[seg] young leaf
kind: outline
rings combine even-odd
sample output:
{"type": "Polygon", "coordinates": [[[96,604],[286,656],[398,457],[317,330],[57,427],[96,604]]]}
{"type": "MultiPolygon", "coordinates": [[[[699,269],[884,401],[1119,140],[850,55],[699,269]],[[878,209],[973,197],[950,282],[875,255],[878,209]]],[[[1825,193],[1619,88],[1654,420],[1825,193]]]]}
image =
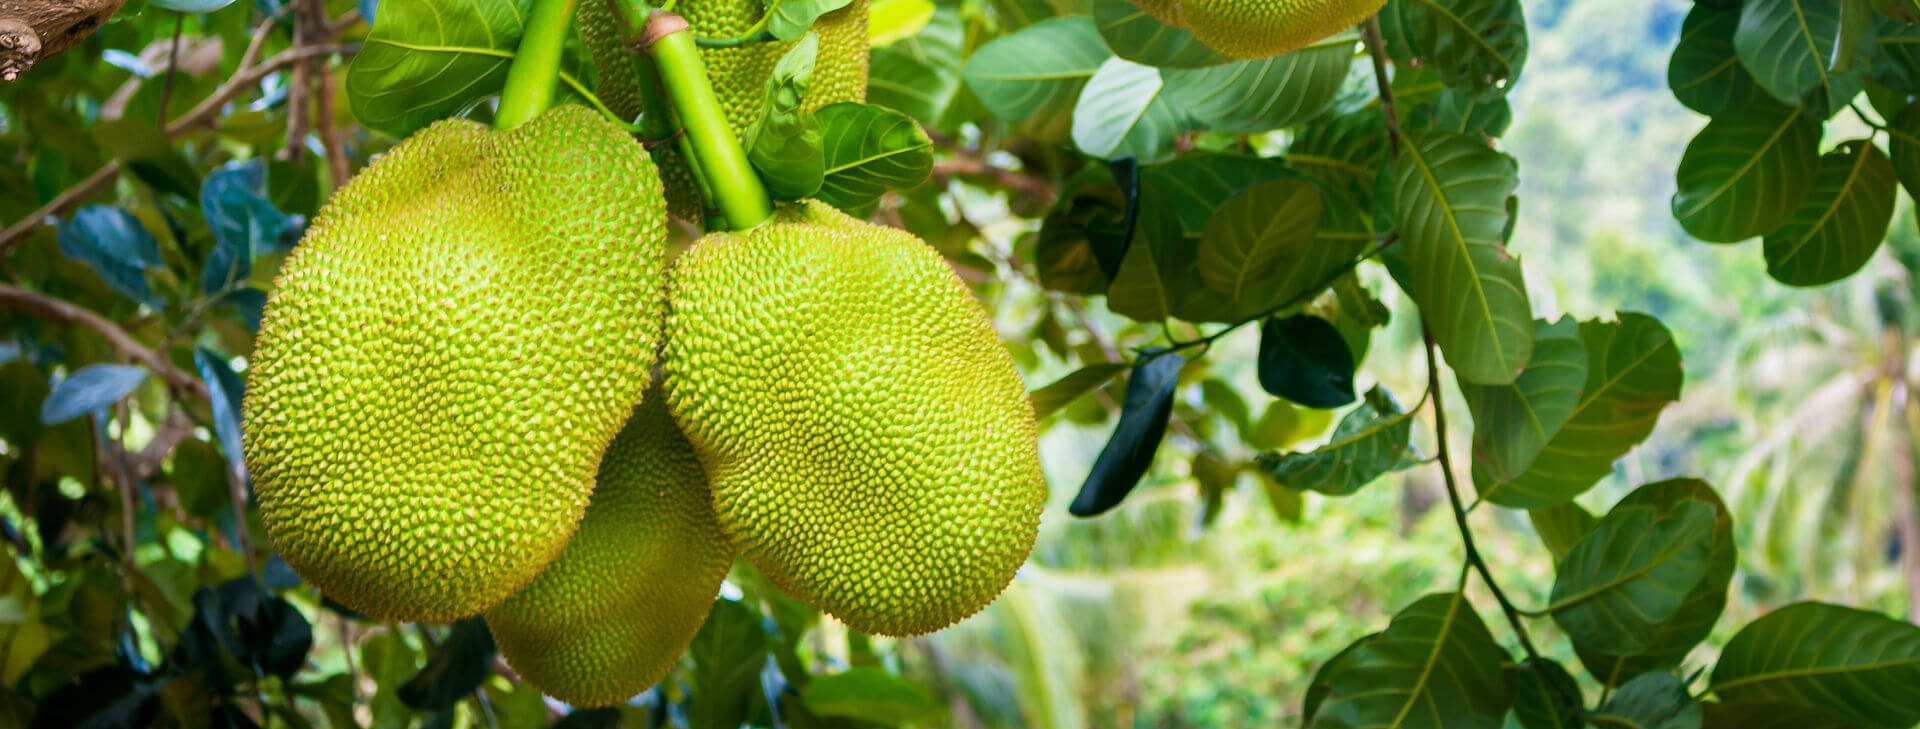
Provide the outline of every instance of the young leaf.
{"type": "Polygon", "coordinates": [[[1750,103],[1762,91],[1736,56],[1732,38],[1740,20],[1741,10],[1737,5],[1724,7],[1698,2],[1687,15],[1680,31],[1681,35],[1668,66],[1668,84],[1677,100],[1693,110],[1712,117],[1730,114],[1750,103]]]}
{"type": "Polygon", "coordinates": [[[1555,661],[1545,658],[1531,658],[1507,668],[1506,674],[1513,697],[1513,712],[1515,718],[1523,729],[1579,729],[1587,725],[1582,716],[1585,710],[1583,695],[1577,681],[1555,661]]]}
{"type": "Polygon", "coordinates": [[[1648,505],[1626,504],[1615,508],[1561,560],[1547,610],[1577,646],[1628,654],[1647,650],[1653,630],[1676,615],[1685,597],[1705,577],[1714,540],[1715,509],[1706,503],[1688,499],[1664,511],[1648,505]]]}
{"type": "Polygon", "coordinates": [[[1838,281],[1859,270],[1878,248],[1889,227],[1894,208],[1897,183],[1893,164],[1871,139],[1845,141],[1820,158],[1811,189],[1788,219],[1775,231],[1763,239],[1769,274],[1782,283],[1797,286],[1816,286],[1838,281]]]}
{"type": "Polygon", "coordinates": [[[95,364],[77,369],[53,386],[40,407],[41,424],[53,425],[89,414],[102,414],[106,408],[127,395],[147,378],[147,370],[139,366],[104,364],[95,364]]]}
{"type": "Polygon", "coordinates": [[[783,56],[769,75],[761,114],[745,135],[748,159],[775,199],[796,200],[812,196],[819,191],[824,181],[825,161],[819,124],[813,115],[802,108],[818,51],[819,35],[809,33],[783,56]]]}
{"type": "Polygon", "coordinates": [[[1594,722],[1603,726],[1629,726],[1647,729],[1701,729],[1703,716],[1702,708],[1691,696],[1684,682],[1676,676],[1666,673],[1646,673],[1626,682],[1593,713],[1594,722]]]}
{"type": "Polygon", "coordinates": [[[1473,470],[1476,483],[1508,480],[1524,472],[1565,423],[1577,403],[1588,374],[1587,354],[1580,338],[1579,325],[1569,316],[1554,322],[1534,320],[1534,350],[1526,367],[1513,383],[1502,385],[1477,385],[1463,381],[1459,384],[1473,420],[1473,470]]]}
{"type": "Polygon", "coordinates": [[[113,289],[133,300],[157,309],[162,303],[144,278],[145,269],[165,266],[159,254],[157,242],[137,218],[123,209],[107,205],[92,205],[80,209],[69,219],[58,225],[58,243],[63,255],[87,263],[113,289]]]}
{"type": "Polygon", "coordinates": [[[840,102],[821,108],[814,115],[820,127],[825,164],[823,182],[817,198],[839,208],[856,208],[872,203],[888,190],[902,190],[916,186],[927,179],[932,167],[932,142],[914,121],[901,113],[878,106],[853,102],[840,102]]]}
{"type": "Polygon", "coordinates": [[[1085,84],[1111,55],[1090,17],[1078,16],[1043,20],[996,39],[975,50],[962,69],[962,77],[989,112],[1004,121],[1034,125],[1028,130],[1040,141],[1063,141],[1069,137],[1072,107],[1085,84]]]}
{"type": "Polygon", "coordinates": [[[1128,364],[1101,362],[1087,365],[1029,394],[1035,410],[1036,419],[1041,420],[1103,385],[1115,376],[1129,368],[1128,364]]]}
{"type": "Polygon", "coordinates": [[[1509,658],[1461,593],[1440,593],[1422,597],[1397,614],[1385,631],[1354,649],[1327,672],[1324,699],[1319,702],[1307,726],[1313,729],[1359,729],[1365,727],[1397,727],[1401,729],[1497,729],[1512,700],[1500,671],[1509,658]]]}
{"type": "Polygon", "coordinates": [[[1174,137],[1184,130],[1186,120],[1163,91],[1164,83],[1158,69],[1116,57],[1106,59],[1088,81],[1073,109],[1071,136],[1083,153],[1102,159],[1130,157],[1144,163],[1158,161],[1171,155],[1174,137]]]}
{"type": "Polygon", "coordinates": [[[1411,271],[1407,286],[1447,360],[1463,381],[1491,385],[1511,383],[1526,365],[1533,346],[1532,312],[1517,260],[1506,251],[1503,235],[1509,221],[1508,202],[1518,183],[1515,160],[1467,137],[1432,130],[1404,135],[1401,156],[1394,164],[1392,190],[1398,228],[1411,271]]]}
{"type": "Polygon", "coordinates": [[[1384,388],[1376,387],[1367,393],[1362,404],[1343,417],[1328,443],[1312,451],[1303,453],[1261,454],[1255,462],[1271,478],[1288,488],[1313,490],[1336,496],[1351,494],[1388,472],[1405,469],[1415,464],[1417,456],[1410,443],[1412,414],[1404,410],[1384,388]]]}
{"type": "Polygon", "coordinates": [[[1109,440],[1097,458],[1069,510],[1072,515],[1083,517],[1095,516],[1116,506],[1131,492],[1151,464],[1165,432],[1171,412],[1179,373],[1185,361],[1179,354],[1168,352],[1138,366],[1129,379],[1121,415],[1109,440]]]}
{"type": "Polygon", "coordinates": [[[1831,714],[1865,727],[1909,727],[1920,722],[1920,656],[1920,627],[1875,613],[1831,604],[1804,602],[1777,609],[1741,629],[1728,642],[1712,672],[1709,687],[1724,703],[1773,702],[1831,714]]]}
{"type": "Polygon", "coordinates": [[[1200,68],[1162,70],[1168,102],[1204,128],[1231,133],[1263,132],[1292,126],[1316,117],[1340,92],[1355,54],[1356,37],[1345,32],[1296,51],[1267,58],[1234,62],[1200,68]]]}
{"type": "Polygon", "coordinates": [[[1713,119],[1689,143],[1677,167],[1677,189],[1670,203],[1673,214],[1688,234],[1707,242],[1733,242],[1771,233],[1782,225],[1808,193],[1813,176],[1806,173],[1817,166],[1820,123],[1801,109],[1785,107],[1767,100],[1757,100],[1737,114],[1713,119]]]}
{"type": "Polygon", "coordinates": [[[1354,400],[1353,377],[1355,364],[1354,359],[1339,331],[1324,319],[1309,315],[1296,315],[1283,318],[1271,318],[1263,323],[1257,361],[1258,381],[1268,393],[1308,407],[1325,409],[1342,406],[1354,400]]]}
{"type": "Polygon", "coordinates": [[[818,17],[847,6],[851,0],[768,0],[766,31],[775,38],[781,40],[796,40],[806,35],[818,17]]]}
{"type": "Polygon", "coordinates": [[[1640,313],[1622,312],[1617,322],[1592,321],[1580,323],[1580,336],[1588,358],[1587,376],[1579,400],[1565,422],[1526,470],[1511,480],[1483,483],[1476,472],[1476,485],[1483,500],[1515,508],[1539,508],[1567,502],[1612,471],[1614,462],[1645,438],[1652,430],[1664,406],[1678,399],[1683,379],[1679,352],[1671,336],[1658,320],[1640,313]]]}
{"type": "Polygon", "coordinates": [[[1091,12],[1101,36],[1117,56],[1142,64],[1163,68],[1194,68],[1226,63],[1231,60],[1199,43],[1188,30],[1168,25],[1150,15],[1128,0],[1091,0],[1091,12]]]}

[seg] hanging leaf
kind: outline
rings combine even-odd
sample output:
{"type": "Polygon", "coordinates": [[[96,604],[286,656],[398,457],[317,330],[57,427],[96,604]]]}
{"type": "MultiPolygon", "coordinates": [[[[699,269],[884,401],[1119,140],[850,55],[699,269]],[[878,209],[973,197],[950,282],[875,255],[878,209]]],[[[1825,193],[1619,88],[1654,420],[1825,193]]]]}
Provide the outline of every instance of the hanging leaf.
{"type": "Polygon", "coordinates": [[[1030,393],[1037,420],[1042,420],[1105,384],[1120,373],[1130,368],[1127,364],[1102,362],[1085,366],[1044,387],[1030,393]]]}
{"type": "Polygon", "coordinates": [[[1529,510],[1530,523],[1556,563],[1563,559],[1573,546],[1590,532],[1597,520],[1581,506],[1571,501],[1556,506],[1529,510]]]}
{"type": "Polygon", "coordinates": [[[1702,707],[1692,698],[1685,684],[1679,678],[1667,673],[1646,673],[1625,683],[1603,704],[1593,712],[1593,721],[1603,726],[1627,726],[1648,729],[1701,729],[1703,716],[1702,707]]]}
{"type": "Polygon", "coordinates": [[[145,279],[144,270],[165,266],[159,254],[157,242],[137,218],[123,209],[107,205],[91,205],[80,209],[57,227],[60,251],[66,256],[86,263],[113,289],[132,300],[158,309],[162,304],[145,279]]]}
{"type": "Polygon", "coordinates": [[[1509,220],[1508,201],[1518,184],[1515,160],[1467,137],[1429,130],[1405,135],[1393,171],[1392,193],[1401,240],[1412,274],[1407,287],[1447,360],[1463,381],[1488,385],[1512,383],[1525,366],[1533,348],[1532,313],[1518,262],[1505,250],[1503,234],[1509,220]]]}
{"type": "Polygon", "coordinates": [[[1578,646],[1629,654],[1647,650],[1653,630],[1677,614],[1686,595],[1707,575],[1707,558],[1712,549],[1715,509],[1702,501],[1686,500],[1664,511],[1644,504],[1618,505],[1559,562],[1547,611],[1578,646]]]}
{"type": "Polygon", "coordinates": [[[1130,157],[1146,164],[1170,156],[1174,139],[1184,129],[1185,120],[1163,91],[1163,81],[1158,69],[1116,57],[1107,59],[1089,80],[1080,94],[1072,115],[1072,139],[1082,152],[1101,159],[1130,157]]]}
{"type": "Polygon", "coordinates": [[[690,673],[692,698],[686,704],[688,724],[693,727],[737,727],[745,723],[763,694],[760,690],[760,675],[770,653],[770,644],[760,613],[734,600],[716,599],[708,618],[699,630],[687,651],[694,665],[690,673]]]}
{"type": "Polygon", "coordinates": [[[1810,190],[1783,225],[1763,239],[1769,274],[1782,283],[1798,286],[1817,286],[1841,280],[1859,270],[1877,250],[1891,222],[1896,194],[1896,176],[1893,164],[1869,138],[1843,142],[1832,151],[1820,157],[1810,190]]]}
{"type": "Polygon", "coordinates": [[[1671,201],[1671,210],[1688,234],[1707,242],[1736,242],[1775,231],[1787,220],[1811,187],[1812,175],[1807,173],[1818,165],[1819,121],[1800,109],[1784,107],[1770,101],[1757,100],[1738,114],[1714,119],[1690,141],[1677,168],[1677,189],[1671,201]]]}
{"type": "Polygon", "coordinates": [[[1693,110],[1714,117],[1731,114],[1746,106],[1762,91],[1736,56],[1733,39],[1741,14],[1740,6],[1723,7],[1697,2],[1687,15],[1680,32],[1680,38],[1668,66],[1668,84],[1677,100],[1693,110]]]}
{"type": "Polygon", "coordinates": [[[230,163],[209,175],[200,188],[200,205],[216,242],[202,269],[202,288],[208,295],[224,292],[244,282],[251,270],[251,262],[255,255],[275,249],[288,220],[266,197],[265,167],[258,159],[242,163],[230,163]]]}
{"type": "Polygon", "coordinates": [[[1404,729],[1498,729],[1512,701],[1499,668],[1510,659],[1460,593],[1439,593],[1420,598],[1396,615],[1385,631],[1351,651],[1325,679],[1326,692],[1307,726],[1313,729],[1354,729],[1377,727],[1404,729]]]}
{"type": "Polygon", "coordinates": [[[1666,328],[1655,318],[1634,312],[1621,312],[1617,322],[1591,321],[1580,324],[1580,334],[1588,359],[1587,377],[1578,401],[1566,421],[1525,471],[1511,480],[1484,482],[1479,471],[1474,480],[1483,500],[1515,508],[1541,508],[1568,502],[1612,471],[1614,462],[1648,436],[1665,406],[1678,399],[1683,379],[1679,352],[1666,328]]]}
{"type": "Polygon", "coordinates": [[[249,477],[244,458],[241,424],[244,383],[228,364],[225,358],[203,347],[196,347],[194,354],[196,366],[208,390],[209,405],[214,421],[215,435],[228,462],[232,477],[239,483],[246,483],[249,477]]]}
{"type": "Polygon", "coordinates": [[[1189,31],[1166,24],[1141,10],[1129,0],[1091,0],[1091,12],[1101,36],[1117,56],[1142,64],[1163,68],[1193,68],[1227,63],[1230,59],[1200,44],[1189,31]]]}
{"type": "Polygon", "coordinates": [[[1587,355],[1580,337],[1579,325],[1571,317],[1552,322],[1534,320],[1534,348],[1527,366],[1513,383],[1502,385],[1477,385],[1463,381],[1459,384],[1473,419],[1473,467],[1476,483],[1508,480],[1526,471],[1572,413],[1588,375],[1587,355]]]}
{"type": "Polygon", "coordinates": [[[1253,183],[1226,201],[1206,223],[1197,252],[1197,271],[1203,284],[1229,301],[1245,303],[1263,310],[1286,302],[1304,299],[1323,280],[1351,262],[1357,252],[1344,256],[1332,246],[1315,246],[1316,232],[1323,213],[1320,194],[1309,181],[1295,178],[1280,178],[1253,183]]]}
{"type": "Polygon", "coordinates": [[[1528,39],[1522,6],[1518,0],[1391,0],[1379,13],[1388,48],[1395,59],[1406,65],[1417,59],[1432,67],[1446,86],[1470,90],[1480,99],[1506,94],[1519,77],[1528,53],[1528,39]]]}
{"type": "Polygon", "coordinates": [[[1405,469],[1417,463],[1417,456],[1410,443],[1412,418],[1384,388],[1376,387],[1367,393],[1362,403],[1343,417],[1328,443],[1312,451],[1301,453],[1262,454],[1255,459],[1258,467],[1273,480],[1292,489],[1311,490],[1337,496],[1351,494],[1389,472],[1405,469]]]}
{"type": "Polygon", "coordinates": [[[1585,710],[1584,700],[1580,687],[1574,678],[1559,664],[1548,658],[1531,658],[1506,668],[1506,673],[1513,697],[1513,712],[1515,718],[1523,729],[1578,729],[1587,725],[1583,717],[1585,710]]]}
{"type": "Polygon", "coordinates": [[[1179,373],[1185,361],[1178,353],[1167,352],[1137,366],[1129,379],[1120,417],[1112,434],[1091,468],[1089,474],[1069,508],[1069,513],[1082,517],[1096,516],[1118,505],[1132,490],[1150,467],[1165,432],[1171,413],[1179,373]]]}
{"type": "Polygon", "coordinates": [[[819,191],[824,181],[825,161],[821,129],[817,119],[802,107],[813,72],[818,50],[819,35],[809,33],[782,57],[768,77],[761,114],[743,137],[749,161],[775,200],[797,200],[813,196],[819,191]]]}
{"type": "Polygon", "coordinates": [[[932,169],[932,142],[918,125],[904,114],[874,105],[852,102],[843,102],[825,106],[813,114],[820,127],[824,157],[824,179],[817,198],[840,209],[858,208],[872,203],[888,190],[903,190],[917,186],[926,180],[932,169]]]}
{"type": "Polygon", "coordinates": [[[1283,318],[1271,318],[1263,323],[1257,363],[1257,373],[1261,387],[1269,393],[1304,406],[1324,409],[1342,406],[1354,400],[1353,378],[1355,365],[1354,359],[1339,331],[1324,319],[1310,315],[1296,315],[1283,318]]]}
{"type": "Polygon", "coordinates": [[[1341,90],[1355,55],[1357,38],[1346,32],[1283,55],[1190,69],[1161,70],[1167,90],[1165,94],[1172,107],[1189,116],[1201,127],[1231,133],[1253,133],[1279,129],[1302,123],[1320,114],[1341,90]]]}
{"type": "Polygon", "coordinates": [[[1775,610],[1744,627],[1729,640],[1712,672],[1709,687],[1724,703],[1775,702],[1838,716],[1858,725],[1891,729],[1920,723],[1920,666],[1920,627],[1875,613],[1830,604],[1803,602],[1775,610]]]}
{"type": "Polygon", "coordinates": [[[958,125],[949,120],[965,90],[961,76],[965,30],[956,7],[939,6],[921,30],[912,36],[888,45],[873,47],[869,67],[867,96],[870,102],[906,113],[931,129],[950,130],[958,125]]]}
{"type": "Polygon", "coordinates": [[[65,378],[54,384],[40,407],[40,420],[43,425],[54,425],[89,414],[104,416],[106,408],[129,394],[147,378],[147,370],[137,366],[105,364],[94,364],[75,370],[65,378]]]}
{"type": "Polygon", "coordinates": [[[397,690],[400,701],[417,710],[432,711],[448,709],[474,692],[491,672],[495,654],[495,645],[482,619],[476,616],[455,623],[421,670],[397,690]]]}
{"type": "MultiPolygon", "coordinates": [[[[1842,2],[1831,0],[1752,0],[1741,5],[1739,21],[1732,38],[1739,59],[1760,87],[1776,100],[1789,106],[1800,106],[1814,91],[1820,94],[1811,100],[1816,114],[1826,116],[1840,108],[1861,91],[1864,75],[1863,69],[1839,70],[1852,63],[1852,57],[1842,61],[1836,54],[1835,46],[1840,33],[1842,2]]],[[[1865,57],[1872,39],[1869,33],[1859,39],[1863,42],[1840,55],[1865,57]]]]}
{"type": "Polygon", "coordinates": [[[1061,141],[1068,138],[1073,114],[1069,114],[1086,83],[1111,55],[1091,18],[1079,16],[1043,20],[980,46],[967,60],[961,75],[989,112],[1003,121],[1032,124],[1027,130],[1040,141],[1061,141]]]}

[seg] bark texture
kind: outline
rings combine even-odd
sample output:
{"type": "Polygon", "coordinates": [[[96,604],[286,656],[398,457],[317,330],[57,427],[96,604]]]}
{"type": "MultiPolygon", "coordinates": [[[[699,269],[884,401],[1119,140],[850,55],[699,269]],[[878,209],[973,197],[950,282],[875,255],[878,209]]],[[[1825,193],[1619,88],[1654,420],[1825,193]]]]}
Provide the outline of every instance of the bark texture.
{"type": "Polygon", "coordinates": [[[124,0],[0,0],[0,81],[11,82],[43,60],[69,49],[94,32],[122,7],[124,0]]]}

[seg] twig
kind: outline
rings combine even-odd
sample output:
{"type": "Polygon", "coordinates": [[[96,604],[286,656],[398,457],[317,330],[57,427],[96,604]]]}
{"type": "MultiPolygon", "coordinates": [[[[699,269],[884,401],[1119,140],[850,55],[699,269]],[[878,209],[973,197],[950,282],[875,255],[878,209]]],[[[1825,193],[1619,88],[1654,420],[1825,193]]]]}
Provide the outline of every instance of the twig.
{"type": "Polygon", "coordinates": [[[1057,194],[1053,183],[1045,178],[1020,171],[1010,170],[989,163],[975,151],[968,149],[949,136],[929,132],[929,137],[939,146],[950,152],[952,156],[937,161],[932,168],[931,176],[937,179],[946,179],[957,176],[976,176],[989,178],[998,186],[1014,190],[1043,204],[1051,203],[1057,194]]]}
{"type": "Polygon", "coordinates": [[[176,21],[173,28],[167,64],[163,78],[163,82],[159,105],[159,119],[164,120],[169,104],[174,84],[185,13],[175,12],[176,21]]]}
{"type": "Polygon", "coordinates": [[[1211,334],[1191,340],[1171,341],[1167,348],[1141,358],[1139,365],[1163,354],[1208,345],[1245,325],[1265,318],[1281,311],[1303,304],[1329,287],[1342,276],[1357,268],[1360,263],[1374,257],[1399,240],[1398,232],[1390,232],[1373,247],[1308,289],[1280,304],[1253,315],[1234,322],[1211,334]]]}
{"type": "Polygon", "coordinates": [[[1390,153],[1394,158],[1399,156],[1399,133],[1394,98],[1386,67],[1386,56],[1382,39],[1378,16],[1374,15],[1369,17],[1361,26],[1361,35],[1372,64],[1378,96],[1382,106],[1382,111],[1387,127],[1390,153]]]}
{"type": "Polygon", "coordinates": [[[158,427],[154,435],[139,452],[130,455],[128,466],[134,481],[147,481],[159,472],[161,464],[172,450],[192,434],[196,424],[178,409],[172,409],[158,427]]]}
{"type": "Polygon", "coordinates": [[[79,325],[99,333],[122,356],[145,366],[176,391],[202,399],[207,397],[206,387],[197,377],[175,366],[162,354],[143,345],[124,329],[91,310],[59,299],[0,282],[0,303],[8,307],[64,326],[79,325]]]}

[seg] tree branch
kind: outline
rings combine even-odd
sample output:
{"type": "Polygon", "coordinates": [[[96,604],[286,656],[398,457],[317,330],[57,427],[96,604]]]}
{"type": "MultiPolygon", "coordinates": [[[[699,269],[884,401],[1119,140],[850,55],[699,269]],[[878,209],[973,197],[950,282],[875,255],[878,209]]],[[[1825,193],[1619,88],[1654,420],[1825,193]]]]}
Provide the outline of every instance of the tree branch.
{"type": "Polygon", "coordinates": [[[1386,67],[1386,56],[1377,14],[1372,15],[1362,25],[1362,39],[1372,63],[1378,96],[1387,127],[1390,153],[1394,157],[1399,157],[1399,133],[1394,98],[1386,67]]]}
{"type": "Polygon", "coordinates": [[[938,146],[949,152],[951,156],[936,161],[930,174],[933,178],[944,180],[959,176],[987,177],[996,185],[1013,190],[1043,203],[1051,203],[1057,195],[1054,184],[1046,178],[1020,171],[1011,170],[991,164],[977,152],[966,147],[950,136],[928,131],[929,138],[938,146]]]}
{"type": "Polygon", "coordinates": [[[195,376],[175,366],[160,353],[142,344],[117,324],[86,308],[56,298],[0,282],[0,305],[64,326],[81,326],[99,333],[121,356],[145,366],[178,392],[202,399],[208,397],[205,385],[195,376]]]}

